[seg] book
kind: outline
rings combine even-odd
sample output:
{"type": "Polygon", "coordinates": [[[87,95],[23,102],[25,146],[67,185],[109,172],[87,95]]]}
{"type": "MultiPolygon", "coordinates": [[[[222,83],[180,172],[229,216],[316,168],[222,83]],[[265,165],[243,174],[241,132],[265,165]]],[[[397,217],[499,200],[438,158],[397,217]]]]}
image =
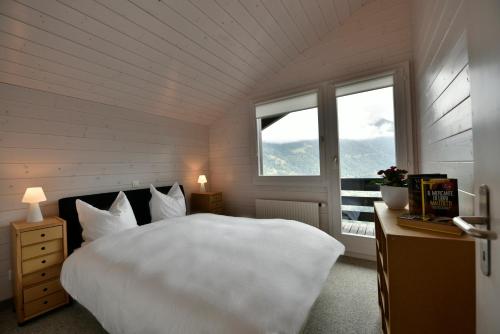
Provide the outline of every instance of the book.
{"type": "Polygon", "coordinates": [[[421,180],[424,179],[426,180],[434,178],[445,178],[448,176],[445,174],[412,174],[407,177],[409,200],[409,213],[413,215],[422,215],[422,207],[421,180]]]}
{"type": "Polygon", "coordinates": [[[447,218],[450,220],[459,214],[458,194],[457,179],[447,179],[443,178],[441,179],[421,179],[421,190],[422,216],[426,219],[435,220],[433,219],[447,218]]]}
{"type": "Polygon", "coordinates": [[[424,219],[419,215],[404,214],[399,217],[397,221],[398,225],[411,228],[420,229],[436,232],[444,233],[459,236],[463,234],[463,231],[452,223],[451,219],[438,218],[432,219],[428,218],[424,219]]]}

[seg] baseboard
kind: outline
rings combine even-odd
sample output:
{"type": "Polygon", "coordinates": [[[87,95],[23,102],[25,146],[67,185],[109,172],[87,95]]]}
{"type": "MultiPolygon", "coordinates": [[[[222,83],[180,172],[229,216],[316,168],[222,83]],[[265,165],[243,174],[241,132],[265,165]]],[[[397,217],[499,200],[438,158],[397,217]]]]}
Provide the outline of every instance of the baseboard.
{"type": "Polygon", "coordinates": [[[376,256],[372,255],[369,255],[361,253],[352,252],[346,251],[344,255],[348,257],[356,258],[361,259],[372,261],[376,262],[376,256]]]}
{"type": "Polygon", "coordinates": [[[14,303],[12,298],[11,298],[4,300],[0,301],[0,310],[4,310],[8,308],[13,308],[13,303],[14,303]]]}

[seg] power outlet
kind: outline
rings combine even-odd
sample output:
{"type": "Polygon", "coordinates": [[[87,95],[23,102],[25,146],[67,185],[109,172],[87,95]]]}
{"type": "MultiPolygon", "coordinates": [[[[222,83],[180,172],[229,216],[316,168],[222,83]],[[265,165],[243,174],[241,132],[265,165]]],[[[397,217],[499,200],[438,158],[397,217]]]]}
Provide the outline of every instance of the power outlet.
{"type": "Polygon", "coordinates": [[[132,188],[138,188],[140,186],[140,182],[139,180],[135,180],[133,181],[132,182],[132,188]]]}

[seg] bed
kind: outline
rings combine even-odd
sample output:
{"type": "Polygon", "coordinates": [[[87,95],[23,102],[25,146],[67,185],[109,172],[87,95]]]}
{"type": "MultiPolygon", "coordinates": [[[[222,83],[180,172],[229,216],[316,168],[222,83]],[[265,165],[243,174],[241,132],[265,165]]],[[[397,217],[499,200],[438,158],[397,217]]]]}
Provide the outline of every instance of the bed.
{"type": "MultiPolygon", "coordinates": [[[[343,245],[325,233],[311,226],[294,221],[275,219],[255,219],[223,216],[211,214],[196,214],[149,223],[147,210],[150,196],[147,188],[126,193],[140,226],[101,238],[79,248],[82,241],[74,202],[78,198],[102,208],[110,205],[117,193],[111,193],[62,199],[60,203],[60,215],[68,222],[68,243],[71,254],[63,264],[61,282],[66,291],[93,314],[108,332],[113,333],[299,333],[335,261],[344,251],[343,245]]],[[[166,193],[170,187],[160,187],[160,191],[166,193]]]]}

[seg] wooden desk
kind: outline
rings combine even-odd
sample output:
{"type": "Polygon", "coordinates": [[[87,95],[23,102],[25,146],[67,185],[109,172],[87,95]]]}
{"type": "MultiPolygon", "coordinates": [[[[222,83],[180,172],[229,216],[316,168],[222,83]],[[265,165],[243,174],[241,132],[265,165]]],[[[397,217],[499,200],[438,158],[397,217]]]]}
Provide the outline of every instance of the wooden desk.
{"type": "Polygon", "coordinates": [[[456,236],[402,227],[397,224],[397,218],[405,210],[389,210],[384,202],[374,202],[377,253],[378,299],[381,311],[383,332],[392,334],[453,333],[475,333],[475,243],[472,237],[456,236]]]}

